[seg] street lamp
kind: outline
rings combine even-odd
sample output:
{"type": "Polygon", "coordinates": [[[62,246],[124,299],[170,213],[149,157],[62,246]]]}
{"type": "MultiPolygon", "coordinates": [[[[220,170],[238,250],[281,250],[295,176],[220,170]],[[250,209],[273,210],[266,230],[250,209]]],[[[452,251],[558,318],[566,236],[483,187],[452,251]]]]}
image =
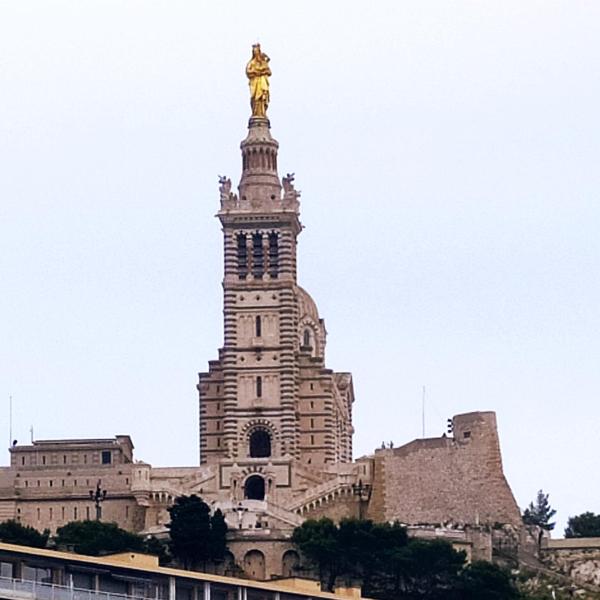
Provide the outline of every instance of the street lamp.
{"type": "Polygon", "coordinates": [[[106,499],[107,493],[106,489],[101,489],[101,480],[98,480],[97,485],[95,490],[89,490],[90,499],[94,501],[95,506],[96,510],[96,521],[101,521],[102,511],[101,503],[106,499]]]}
{"type": "Polygon", "coordinates": [[[359,505],[359,519],[362,520],[363,518],[363,503],[367,502],[370,500],[372,489],[372,484],[364,484],[360,478],[358,484],[352,484],[352,490],[354,495],[357,496],[359,505]]]}

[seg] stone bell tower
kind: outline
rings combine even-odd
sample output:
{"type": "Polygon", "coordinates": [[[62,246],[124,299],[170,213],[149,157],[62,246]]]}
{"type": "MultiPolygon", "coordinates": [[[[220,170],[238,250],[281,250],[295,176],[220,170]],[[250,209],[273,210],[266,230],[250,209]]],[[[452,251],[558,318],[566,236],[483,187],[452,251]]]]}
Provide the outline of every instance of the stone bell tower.
{"type": "Polygon", "coordinates": [[[350,374],[334,374],[324,367],[325,327],[310,296],[297,285],[296,268],[297,237],[302,228],[299,218],[299,192],[294,189],[293,175],[288,175],[280,181],[277,170],[278,144],[271,134],[264,101],[249,120],[247,137],[241,142],[242,172],[237,195],[231,191],[231,180],[220,177],[220,209],[218,213],[224,236],[224,342],[217,361],[209,362],[209,373],[200,373],[200,464],[219,465],[223,482],[244,491],[250,472],[265,478],[264,491],[246,497],[267,496],[270,486],[294,489],[294,464],[312,469],[339,462],[351,462],[351,409],[353,394],[350,374]]]}

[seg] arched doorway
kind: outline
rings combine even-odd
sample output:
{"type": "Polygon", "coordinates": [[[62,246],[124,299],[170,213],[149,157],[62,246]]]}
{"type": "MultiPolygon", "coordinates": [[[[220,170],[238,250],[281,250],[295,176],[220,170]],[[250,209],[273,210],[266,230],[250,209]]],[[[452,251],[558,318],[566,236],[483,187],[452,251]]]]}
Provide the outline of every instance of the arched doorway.
{"type": "Polygon", "coordinates": [[[249,550],[244,557],[244,571],[251,579],[264,580],[265,578],[265,556],[260,550],[249,550]]]}
{"type": "Polygon", "coordinates": [[[300,564],[300,560],[299,555],[296,551],[292,550],[288,550],[283,554],[282,561],[282,577],[294,577],[298,576],[298,568],[300,564]]]}
{"type": "Polygon", "coordinates": [[[236,568],[235,557],[230,551],[226,551],[224,555],[223,560],[221,564],[221,570],[220,574],[231,577],[236,575],[236,568]]]}
{"type": "Polygon", "coordinates": [[[256,500],[264,500],[265,494],[265,484],[264,480],[261,476],[257,475],[252,475],[246,480],[244,488],[245,494],[245,499],[256,500]]]}
{"type": "Polygon", "coordinates": [[[259,458],[267,457],[271,456],[271,438],[268,432],[263,429],[255,429],[250,436],[249,443],[250,457],[259,458]]]}

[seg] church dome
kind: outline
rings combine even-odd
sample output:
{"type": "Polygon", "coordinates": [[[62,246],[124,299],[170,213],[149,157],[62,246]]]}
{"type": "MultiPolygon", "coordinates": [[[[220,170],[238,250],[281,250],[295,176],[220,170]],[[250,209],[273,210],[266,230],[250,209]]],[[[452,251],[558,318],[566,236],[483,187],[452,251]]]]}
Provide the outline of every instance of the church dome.
{"type": "Polygon", "coordinates": [[[313,320],[316,325],[320,320],[316,304],[309,294],[301,287],[298,285],[296,289],[297,293],[297,297],[299,312],[299,317],[301,318],[306,316],[313,320]]]}

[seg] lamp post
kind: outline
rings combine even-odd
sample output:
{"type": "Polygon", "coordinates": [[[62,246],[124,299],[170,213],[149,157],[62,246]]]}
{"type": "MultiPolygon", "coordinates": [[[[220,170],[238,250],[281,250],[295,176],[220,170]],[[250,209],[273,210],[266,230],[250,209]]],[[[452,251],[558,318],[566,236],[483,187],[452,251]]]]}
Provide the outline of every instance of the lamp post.
{"type": "Polygon", "coordinates": [[[237,506],[234,510],[237,514],[238,518],[238,528],[242,530],[243,516],[244,512],[248,512],[248,508],[244,507],[243,507],[241,502],[239,502],[237,506]]]}
{"type": "Polygon", "coordinates": [[[90,489],[89,493],[90,499],[94,501],[96,512],[96,521],[100,521],[102,514],[102,508],[101,503],[106,499],[107,493],[106,489],[101,489],[101,480],[98,480],[97,485],[95,491],[90,489]]]}
{"type": "Polygon", "coordinates": [[[358,484],[352,484],[353,494],[358,498],[359,510],[359,519],[362,520],[363,518],[363,513],[364,503],[369,501],[371,496],[372,488],[372,484],[364,484],[360,478],[358,484]]]}

